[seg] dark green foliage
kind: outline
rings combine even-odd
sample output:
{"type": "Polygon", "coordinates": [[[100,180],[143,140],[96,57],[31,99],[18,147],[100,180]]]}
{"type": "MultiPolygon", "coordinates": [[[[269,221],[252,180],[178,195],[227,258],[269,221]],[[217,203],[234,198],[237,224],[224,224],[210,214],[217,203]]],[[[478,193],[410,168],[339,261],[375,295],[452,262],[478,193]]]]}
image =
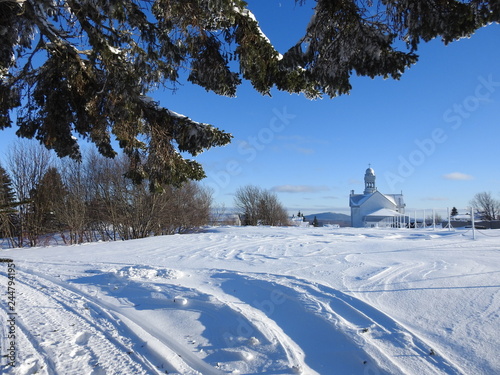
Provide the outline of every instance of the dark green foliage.
{"type": "Polygon", "coordinates": [[[312,225],[315,227],[319,227],[319,223],[316,216],[315,216],[313,220],[312,225]]]}
{"type": "Polygon", "coordinates": [[[15,229],[16,218],[15,213],[15,208],[18,204],[15,199],[15,195],[10,177],[4,168],[0,165],[0,238],[11,238],[15,229]]]}
{"type": "Polygon", "coordinates": [[[4,212],[16,205],[15,195],[10,177],[4,168],[0,164],[0,212],[4,212]]]}
{"type": "Polygon", "coordinates": [[[147,93],[161,86],[174,89],[185,71],[188,80],[220,95],[234,96],[242,79],[249,80],[257,91],[267,95],[274,88],[315,98],[325,95],[332,97],[351,91],[351,74],[397,78],[417,60],[416,51],[419,43],[439,37],[446,43],[471,34],[480,27],[500,19],[499,1],[410,0],[396,1],[316,0],[314,15],[302,38],[281,56],[261,31],[258,23],[242,0],[24,0],[2,0],[0,7],[0,130],[12,125],[12,109],[17,109],[18,136],[36,139],[59,155],[82,159],[75,135],[91,140],[103,156],[113,157],[117,154],[110,143],[114,136],[131,161],[127,175],[135,181],[149,180],[153,190],[165,183],[179,185],[187,180],[199,180],[205,175],[200,164],[180,156],[179,151],[195,155],[210,148],[230,143],[231,135],[210,125],[199,123],[152,102],[147,93]],[[401,51],[397,46],[401,39],[408,48],[401,51]]]}

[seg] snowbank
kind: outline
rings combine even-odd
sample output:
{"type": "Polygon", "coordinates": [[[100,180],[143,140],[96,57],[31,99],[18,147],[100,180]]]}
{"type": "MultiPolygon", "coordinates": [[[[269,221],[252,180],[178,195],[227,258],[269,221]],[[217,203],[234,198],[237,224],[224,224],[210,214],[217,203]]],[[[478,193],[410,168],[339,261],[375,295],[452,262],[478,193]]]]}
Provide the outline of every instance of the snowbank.
{"type": "MultiPolygon", "coordinates": [[[[315,228],[225,227],[211,229],[204,233],[77,246],[2,251],[2,257],[13,258],[15,265],[15,367],[7,366],[7,359],[2,357],[2,372],[8,374],[363,374],[500,374],[498,322],[500,307],[500,231],[483,231],[473,241],[471,232],[439,230],[375,230],[343,228],[315,228]]],[[[0,264],[0,289],[4,298],[0,305],[1,344],[2,355],[8,348],[9,306],[5,297],[8,280],[6,264],[0,264]]]]}

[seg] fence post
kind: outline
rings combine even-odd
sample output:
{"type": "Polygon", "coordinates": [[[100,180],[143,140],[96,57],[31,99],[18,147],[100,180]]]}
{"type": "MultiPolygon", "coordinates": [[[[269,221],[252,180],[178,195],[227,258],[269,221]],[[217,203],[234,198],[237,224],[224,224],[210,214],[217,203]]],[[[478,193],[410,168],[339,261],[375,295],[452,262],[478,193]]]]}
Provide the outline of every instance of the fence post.
{"type": "Polygon", "coordinates": [[[475,227],[474,212],[474,208],[475,207],[471,206],[471,220],[473,237],[474,241],[476,239],[475,232],[475,227]]]}

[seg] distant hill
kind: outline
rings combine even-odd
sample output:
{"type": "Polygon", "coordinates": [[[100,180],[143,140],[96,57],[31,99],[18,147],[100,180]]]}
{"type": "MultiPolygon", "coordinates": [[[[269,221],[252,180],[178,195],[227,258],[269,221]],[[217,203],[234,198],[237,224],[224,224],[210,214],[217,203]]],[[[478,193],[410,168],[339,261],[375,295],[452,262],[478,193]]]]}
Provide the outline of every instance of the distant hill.
{"type": "Polygon", "coordinates": [[[304,216],[311,224],[315,216],[320,224],[320,225],[329,224],[338,224],[341,226],[351,226],[351,219],[349,215],[339,213],[327,212],[323,212],[325,213],[320,213],[308,215],[304,216]]]}

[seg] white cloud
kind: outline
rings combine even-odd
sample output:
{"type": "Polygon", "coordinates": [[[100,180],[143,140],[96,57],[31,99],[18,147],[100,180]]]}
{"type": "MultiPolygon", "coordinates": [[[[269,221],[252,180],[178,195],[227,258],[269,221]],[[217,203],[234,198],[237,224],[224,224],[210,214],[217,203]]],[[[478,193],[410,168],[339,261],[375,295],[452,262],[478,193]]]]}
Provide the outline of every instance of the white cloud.
{"type": "Polygon", "coordinates": [[[451,173],[443,175],[443,178],[450,180],[470,180],[474,178],[473,176],[466,174],[458,172],[455,172],[451,173]]]}
{"type": "Polygon", "coordinates": [[[328,187],[324,186],[299,185],[279,185],[281,186],[276,186],[271,189],[272,191],[276,192],[297,193],[307,193],[316,192],[327,191],[331,190],[328,187]]]}
{"type": "Polygon", "coordinates": [[[420,200],[427,201],[446,201],[449,199],[445,197],[425,197],[420,200]]]}

